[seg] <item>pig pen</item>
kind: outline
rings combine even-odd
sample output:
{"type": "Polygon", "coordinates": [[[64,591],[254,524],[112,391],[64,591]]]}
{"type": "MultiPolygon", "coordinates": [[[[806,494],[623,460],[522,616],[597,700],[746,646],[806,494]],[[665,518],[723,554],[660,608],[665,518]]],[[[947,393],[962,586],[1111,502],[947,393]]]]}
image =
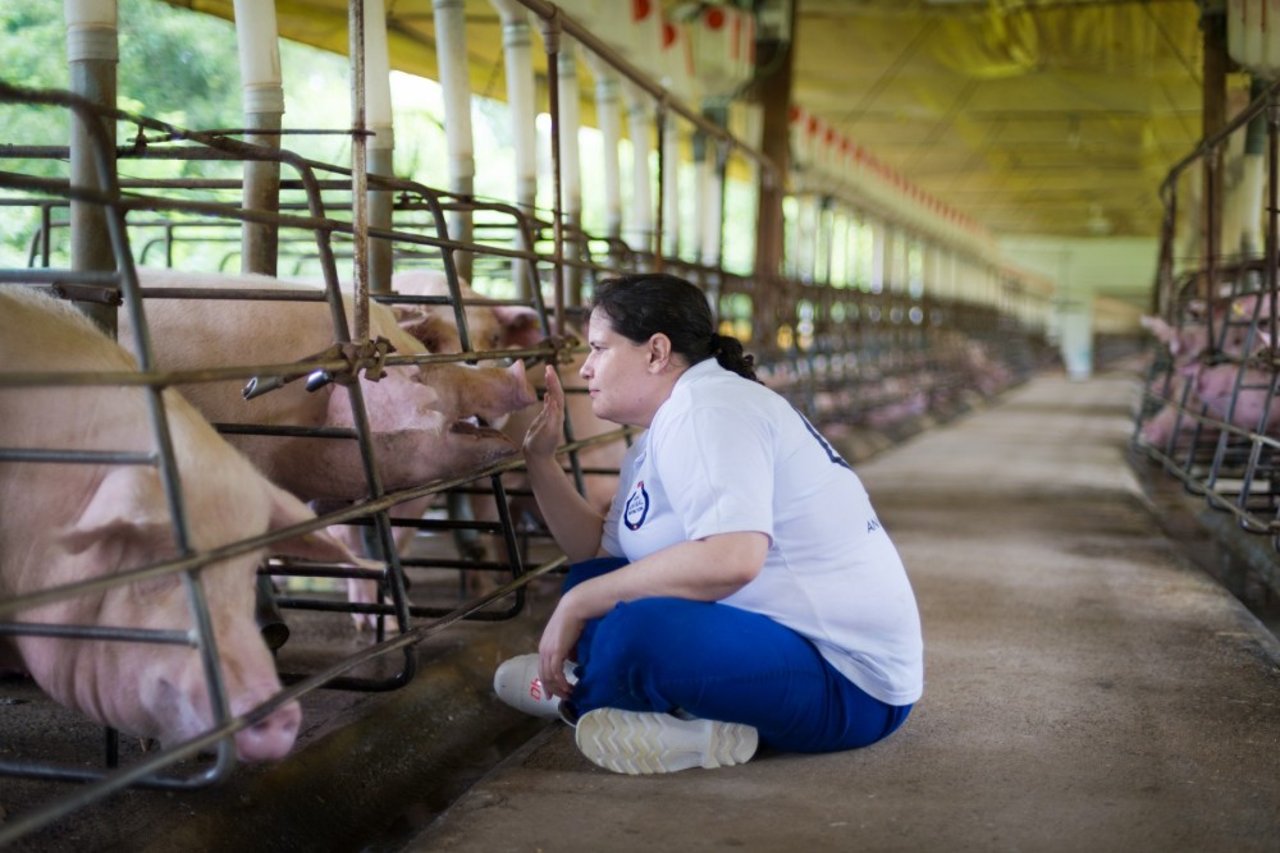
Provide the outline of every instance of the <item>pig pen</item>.
{"type": "MultiPolygon", "coordinates": [[[[285,595],[262,595],[259,615],[265,632],[281,627],[271,605],[305,614],[305,620],[289,619],[300,635],[279,662],[286,688],[257,708],[232,716],[224,709],[203,736],[157,751],[111,731],[93,737],[63,721],[76,716],[38,699],[34,687],[6,669],[6,705],[23,712],[7,715],[16,727],[0,757],[0,776],[88,784],[71,795],[27,813],[15,814],[9,800],[0,837],[8,841],[127,785],[185,791],[226,779],[234,764],[230,738],[263,715],[319,687],[378,692],[401,688],[414,678],[417,656],[412,647],[458,619],[509,619],[524,607],[524,584],[561,564],[554,554],[534,571],[524,572],[498,475],[510,462],[387,495],[372,464],[368,418],[362,404],[359,375],[432,360],[350,343],[329,239],[331,232],[351,225],[324,218],[314,171],[295,156],[242,148],[233,143],[207,138],[174,156],[267,156],[298,167],[300,192],[308,196],[301,217],[273,216],[273,224],[300,226],[311,234],[328,290],[305,295],[227,290],[216,293],[142,292],[133,260],[125,214],[136,204],[153,211],[226,215],[235,223],[245,214],[219,202],[124,195],[118,189],[106,139],[99,136],[97,185],[88,187],[37,175],[5,174],[4,186],[33,195],[46,224],[70,202],[99,208],[117,266],[98,272],[76,272],[50,264],[49,246],[58,229],[47,227],[34,245],[43,245],[36,267],[0,272],[3,282],[50,288],[64,296],[107,308],[123,294],[143,368],[137,373],[5,373],[4,387],[68,387],[123,384],[156,388],[214,379],[248,380],[258,394],[301,380],[351,397],[351,423],[344,428],[301,429],[295,425],[226,425],[223,433],[288,436],[302,432],[328,440],[358,443],[365,469],[367,498],[339,507],[322,507],[322,517],[292,528],[296,534],[357,521],[373,532],[383,565],[329,565],[270,560],[260,577],[288,578],[285,595]],[[148,356],[145,297],[321,301],[333,315],[332,349],[321,353],[298,351],[299,361],[235,368],[158,371],[148,356]],[[452,584],[419,577],[413,601],[409,601],[386,510],[398,503],[487,479],[498,496],[499,522],[485,525],[432,517],[408,522],[413,528],[472,529],[504,539],[511,563],[500,566],[512,580],[486,595],[463,599],[454,572],[452,584]],[[379,582],[383,593],[372,601],[344,601],[339,593],[312,591],[334,579],[379,582]],[[376,621],[374,641],[355,635],[348,613],[376,621]],[[216,749],[216,763],[211,767],[199,755],[216,749]],[[395,637],[387,638],[384,623],[394,619],[395,637]],[[485,608],[503,598],[504,608],[485,608]]],[[[34,626],[14,615],[45,602],[172,572],[197,573],[203,565],[275,541],[270,535],[253,542],[220,542],[206,551],[187,547],[181,558],[139,566],[119,576],[33,592],[0,603],[5,636],[51,636],[94,643],[189,643],[216,661],[216,646],[200,616],[199,584],[193,584],[197,615],[191,632],[162,634],[117,626],[78,625],[34,626]]],[[[11,463],[157,465],[166,473],[175,465],[158,426],[155,454],[87,453],[71,448],[8,448],[0,458],[11,463]]],[[[81,110],[96,127],[98,113],[75,98],[57,93],[18,95],[28,103],[81,110]]],[[[138,126],[163,137],[176,135],[171,128],[140,120],[138,126]]],[[[60,151],[11,151],[35,159],[60,156],[60,151]]],[[[178,504],[172,520],[181,544],[184,521],[178,504]]],[[[428,192],[426,203],[441,217],[437,198],[428,192]]],[[[451,565],[419,554],[421,565],[451,565]]],[[[216,678],[211,677],[210,694],[217,695],[216,678]]],[[[193,180],[188,189],[209,189],[193,180]]]]}
{"type": "MultiPolygon", "coordinates": [[[[288,362],[229,367],[218,362],[176,372],[156,364],[127,379],[154,387],[220,380],[252,381],[261,395],[304,381],[352,395],[351,412],[363,412],[361,386],[370,373],[395,367],[519,358],[567,362],[573,354],[572,324],[583,324],[579,303],[597,277],[629,269],[662,267],[699,283],[719,310],[723,330],[755,342],[763,378],[811,417],[847,457],[858,461],[939,421],[955,417],[1027,378],[1048,359],[1038,331],[1002,307],[927,296],[892,286],[881,293],[785,278],[767,295],[751,277],[628,248],[618,241],[570,231],[554,249],[553,225],[507,205],[467,200],[409,181],[367,176],[372,189],[395,194],[396,229],[371,233],[391,248],[397,267],[438,269],[450,285],[448,297],[417,297],[373,291],[370,304],[441,306],[453,314],[463,352],[403,355],[372,346],[356,281],[355,315],[347,318],[337,261],[369,251],[351,215],[352,171],[303,159],[284,148],[268,148],[176,128],[141,117],[109,114],[132,125],[140,145],[118,153],[122,161],[269,162],[287,170],[278,214],[239,207],[239,179],[116,180],[104,156],[95,188],[10,171],[0,177],[0,186],[26,194],[18,203],[40,209],[29,268],[0,271],[0,281],[50,286],[64,296],[100,308],[123,292],[136,328],[145,331],[148,299],[252,300],[263,303],[307,300],[326,305],[333,318],[333,350],[297,352],[288,362]],[[324,281],[324,290],[303,296],[243,287],[196,290],[140,286],[134,261],[224,269],[237,255],[232,245],[245,223],[276,230],[282,268],[295,278],[324,281]],[[512,282],[514,294],[485,300],[535,311],[547,340],[535,347],[490,352],[472,342],[455,257],[468,255],[473,284],[512,282]],[[100,273],[75,272],[59,262],[58,242],[68,234],[67,210],[88,204],[105,212],[117,265],[100,273]],[[451,240],[447,218],[463,210],[478,217],[475,243],[451,240]],[[776,304],[768,315],[756,310],[768,298],[776,304]]],[[[271,559],[259,577],[287,579],[260,600],[264,632],[285,624],[291,636],[275,653],[284,687],[276,697],[243,715],[223,715],[203,737],[163,750],[100,730],[42,699],[32,685],[14,677],[5,681],[6,701],[25,721],[0,758],[0,777],[22,780],[23,795],[0,826],[0,843],[64,819],[125,788],[167,788],[191,810],[219,796],[189,790],[261,778],[251,769],[234,770],[228,740],[257,716],[297,698],[309,722],[298,746],[337,756],[357,747],[340,735],[358,719],[417,699],[383,700],[375,694],[400,694],[443,702],[436,684],[422,684],[422,670],[450,685],[447,660],[460,644],[485,651],[482,668],[528,645],[529,584],[551,594],[561,560],[534,519],[509,512],[510,499],[521,498],[514,459],[396,490],[383,489],[375,467],[367,412],[345,427],[221,423],[223,435],[321,438],[358,444],[365,467],[364,499],[316,502],[318,517],[294,530],[319,530],[343,524],[369,531],[374,564],[321,564],[271,559]],[[376,600],[345,600],[343,581],[381,582],[376,600]],[[497,520],[466,518],[470,498],[493,496],[497,520]],[[413,517],[395,518],[395,507],[426,498],[429,508],[413,517]],[[471,547],[477,536],[498,540],[498,560],[471,547]],[[373,637],[355,633],[352,614],[375,622],[373,637]],[[406,552],[396,547],[396,530],[419,532],[406,552]],[[482,573],[496,579],[480,594],[465,579],[482,573]],[[60,796],[57,789],[71,781],[86,784],[60,796]],[[218,754],[212,769],[203,754],[212,748],[218,754]]],[[[567,422],[568,469],[578,480],[617,472],[582,465],[576,452],[604,442],[624,442],[625,431],[579,441],[567,422]]],[[[143,567],[148,572],[188,571],[246,544],[227,543],[212,551],[143,567]]],[[[35,377],[9,374],[7,384],[121,382],[121,376],[35,377]]],[[[5,88],[7,96],[59,108],[88,109],[70,96],[22,94],[5,88]]],[[[29,163],[65,155],[61,150],[10,150],[29,163]]],[[[506,720],[496,742],[529,735],[528,725],[506,720]]],[[[0,604],[0,619],[9,619],[31,599],[0,604]]],[[[66,625],[65,635],[101,639],[101,634],[66,625]]],[[[125,794],[134,805],[157,793],[140,790],[125,794]]],[[[5,634],[22,632],[24,625],[5,622],[5,634]]],[[[66,589],[42,591],[47,596],[75,594],[66,589]]]]}
{"type": "Polygon", "coordinates": [[[1153,314],[1142,320],[1156,344],[1143,383],[1131,441],[1137,469],[1148,477],[1162,476],[1178,483],[1205,528],[1234,555],[1220,578],[1265,621],[1275,622],[1280,603],[1280,469],[1280,402],[1277,398],[1280,364],[1277,360],[1277,150],[1276,87],[1272,86],[1173,169],[1160,189],[1165,207],[1153,314]]]}

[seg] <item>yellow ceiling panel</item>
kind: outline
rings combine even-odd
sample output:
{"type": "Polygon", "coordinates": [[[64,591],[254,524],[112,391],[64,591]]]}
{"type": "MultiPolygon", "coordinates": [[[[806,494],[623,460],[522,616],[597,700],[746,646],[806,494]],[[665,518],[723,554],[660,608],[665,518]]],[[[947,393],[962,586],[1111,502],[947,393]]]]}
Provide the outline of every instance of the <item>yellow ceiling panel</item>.
{"type": "MultiPolygon", "coordinates": [[[[992,0],[985,3],[918,0],[798,0],[793,65],[793,100],[930,194],[997,232],[1096,236],[1100,216],[1116,236],[1153,236],[1159,229],[1156,189],[1170,166],[1190,151],[1201,135],[1203,40],[1198,6],[1190,0],[1081,2],[992,0]]],[[[432,0],[386,0],[393,67],[436,79],[432,0]]],[[[346,0],[276,0],[281,35],[335,52],[347,52],[346,0]]],[[[499,19],[488,0],[467,0],[468,48],[474,90],[503,98],[499,19]]],[[[172,4],[232,19],[232,0],[165,0],[172,4]]],[[[1236,106],[1248,80],[1233,74],[1230,81],[1236,106]]]]}

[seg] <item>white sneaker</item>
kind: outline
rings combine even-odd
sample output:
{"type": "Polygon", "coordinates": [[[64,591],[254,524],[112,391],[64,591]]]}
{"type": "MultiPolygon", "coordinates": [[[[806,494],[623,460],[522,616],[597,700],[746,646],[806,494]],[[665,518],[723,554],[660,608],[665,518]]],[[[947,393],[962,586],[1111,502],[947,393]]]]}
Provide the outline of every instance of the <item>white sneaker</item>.
{"type": "MultiPolygon", "coordinates": [[[[500,700],[512,707],[531,715],[552,719],[560,717],[560,699],[545,689],[538,675],[539,657],[536,653],[517,656],[502,663],[495,672],[493,684],[494,691],[500,700]]],[[[565,676],[571,685],[576,683],[577,679],[573,672],[576,664],[567,660],[564,668],[565,676]]]]}
{"type": "Polygon", "coordinates": [[[713,768],[744,763],[754,755],[759,742],[756,728],[747,725],[702,719],[684,719],[664,713],[628,711],[614,708],[600,708],[582,715],[577,722],[575,738],[578,748],[593,763],[611,771],[633,775],[672,772],[695,767],[713,768]]]}

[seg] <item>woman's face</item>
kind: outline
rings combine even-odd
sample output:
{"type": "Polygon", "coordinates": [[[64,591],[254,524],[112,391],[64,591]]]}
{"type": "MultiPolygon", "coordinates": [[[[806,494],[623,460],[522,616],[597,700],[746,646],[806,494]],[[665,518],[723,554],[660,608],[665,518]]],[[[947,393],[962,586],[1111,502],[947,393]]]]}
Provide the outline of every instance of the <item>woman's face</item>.
{"type": "Polygon", "coordinates": [[[665,396],[651,369],[651,350],[647,343],[638,344],[614,331],[607,314],[597,308],[590,316],[587,338],[590,352],[580,371],[580,375],[587,384],[594,414],[598,417],[619,424],[647,427],[665,396]],[[653,399],[658,394],[662,399],[653,399]]]}

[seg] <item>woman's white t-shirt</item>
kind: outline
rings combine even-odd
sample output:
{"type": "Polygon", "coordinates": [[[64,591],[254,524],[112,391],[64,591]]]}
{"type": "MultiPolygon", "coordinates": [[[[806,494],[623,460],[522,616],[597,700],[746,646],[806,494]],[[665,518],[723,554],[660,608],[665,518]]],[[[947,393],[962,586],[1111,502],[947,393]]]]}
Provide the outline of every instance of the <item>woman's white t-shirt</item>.
{"type": "Polygon", "coordinates": [[[671,545],[723,533],[755,531],[767,534],[771,541],[764,567],[756,579],[721,602],[767,616],[810,639],[826,660],[867,694],[891,705],[905,705],[919,700],[923,686],[922,637],[916,601],[899,555],[878,520],[858,476],[797,410],[773,391],[726,370],[709,358],[686,371],[623,461],[617,493],[605,522],[602,546],[607,553],[634,561],[671,545]]]}

